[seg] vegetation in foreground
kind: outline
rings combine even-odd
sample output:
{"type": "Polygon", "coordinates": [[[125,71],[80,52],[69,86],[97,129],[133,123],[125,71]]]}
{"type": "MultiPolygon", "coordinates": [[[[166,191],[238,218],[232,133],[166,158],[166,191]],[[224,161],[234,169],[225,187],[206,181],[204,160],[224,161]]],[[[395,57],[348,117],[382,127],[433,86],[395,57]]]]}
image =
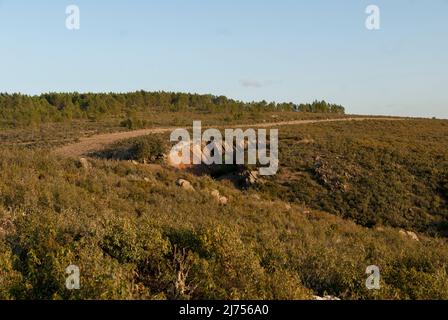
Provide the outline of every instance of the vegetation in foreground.
{"type": "MultiPolygon", "coordinates": [[[[438,121],[373,122],[328,124],[281,128],[281,171],[278,176],[245,191],[236,189],[229,183],[215,181],[208,177],[197,177],[159,165],[147,165],[109,159],[89,160],[90,165],[84,168],[77,159],[54,158],[45,149],[3,146],[0,163],[0,298],[9,299],[307,299],[314,295],[333,295],[343,299],[448,299],[448,250],[446,238],[441,237],[446,219],[446,192],[447,156],[442,144],[446,141],[447,123],[438,121]],[[81,291],[65,290],[65,268],[72,263],[81,268],[81,291]],[[369,291],[365,288],[366,268],[376,264],[381,270],[381,289],[369,291]],[[184,190],[175,184],[180,177],[192,182],[195,191],[184,190]],[[230,200],[227,205],[219,204],[210,193],[216,189],[230,200]],[[403,235],[398,227],[406,227],[418,231],[418,241],[403,235]]],[[[152,152],[158,149],[136,148],[152,152]]]]}

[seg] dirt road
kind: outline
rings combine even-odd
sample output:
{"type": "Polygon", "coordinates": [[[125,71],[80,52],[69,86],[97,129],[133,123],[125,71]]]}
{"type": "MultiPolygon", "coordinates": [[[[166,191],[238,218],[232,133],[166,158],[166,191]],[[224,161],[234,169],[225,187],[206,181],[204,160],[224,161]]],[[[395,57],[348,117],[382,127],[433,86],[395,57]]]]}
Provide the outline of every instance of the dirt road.
{"type": "MultiPolygon", "coordinates": [[[[166,127],[164,128],[156,128],[137,130],[133,131],[102,134],[90,137],[80,139],[80,141],[76,143],[63,146],[58,148],[53,151],[55,155],[66,157],[79,157],[87,154],[91,152],[103,149],[108,145],[121,140],[152,134],[172,132],[180,127],[166,127]]],[[[364,117],[362,118],[346,118],[338,119],[316,120],[298,120],[281,122],[265,123],[229,126],[235,128],[262,128],[282,126],[293,125],[300,125],[318,123],[337,122],[375,120],[388,121],[404,120],[400,118],[386,118],[364,117]]]]}

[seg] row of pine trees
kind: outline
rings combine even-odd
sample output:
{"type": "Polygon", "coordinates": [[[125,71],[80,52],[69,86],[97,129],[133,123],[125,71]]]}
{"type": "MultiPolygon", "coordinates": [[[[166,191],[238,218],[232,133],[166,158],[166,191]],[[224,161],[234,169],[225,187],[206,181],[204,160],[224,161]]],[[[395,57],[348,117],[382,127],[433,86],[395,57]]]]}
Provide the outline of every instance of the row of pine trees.
{"type": "Polygon", "coordinates": [[[262,101],[258,102],[245,102],[233,100],[224,96],[204,95],[183,93],[138,91],[130,93],[50,93],[34,96],[19,94],[0,94],[0,126],[7,127],[28,126],[43,123],[69,121],[76,119],[100,120],[106,117],[112,117],[124,115],[133,112],[157,111],[166,112],[180,112],[184,111],[205,112],[220,112],[235,113],[248,111],[257,112],[274,112],[289,111],[323,113],[345,113],[344,107],[334,104],[330,104],[324,101],[318,101],[308,104],[278,103],[262,101]]]}

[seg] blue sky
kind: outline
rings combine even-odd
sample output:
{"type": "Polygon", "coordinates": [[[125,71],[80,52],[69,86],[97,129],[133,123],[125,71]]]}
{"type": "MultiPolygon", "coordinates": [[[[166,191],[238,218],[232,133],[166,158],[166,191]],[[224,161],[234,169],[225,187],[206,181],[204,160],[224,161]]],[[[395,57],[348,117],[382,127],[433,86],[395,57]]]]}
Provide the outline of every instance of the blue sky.
{"type": "Polygon", "coordinates": [[[52,0],[0,0],[0,92],[19,92],[33,94],[51,91],[109,91],[158,90],[221,94],[237,99],[304,102],[321,99],[345,105],[350,113],[448,117],[448,0],[368,0],[181,0],[107,0],[52,0]],[[81,11],[81,30],[70,31],[65,28],[65,7],[71,4],[77,4],[81,11]],[[371,32],[365,28],[366,6],[375,3],[381,10],[381,30],[371,32]]]}

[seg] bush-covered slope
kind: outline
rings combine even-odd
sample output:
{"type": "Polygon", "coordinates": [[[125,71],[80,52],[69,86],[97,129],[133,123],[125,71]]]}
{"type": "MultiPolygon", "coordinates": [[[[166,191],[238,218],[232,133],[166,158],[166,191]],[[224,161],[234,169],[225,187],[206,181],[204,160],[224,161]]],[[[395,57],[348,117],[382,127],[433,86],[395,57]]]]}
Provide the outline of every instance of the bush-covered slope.
{"type": "Polygon", "coordinates": [[[104,160],[90,160],[91,169],[85,169],[75,160],[55,158],[45,151],[3,148],[0,163],[0,298],[37,298],[41,299],[64,298],[120,298],[261,299],[293,299],[308,298],[313,294],[332,294],[345,299],[361,299],[374,298],[403,299],[448,298],[448,248],[445,240],[420,235],[420,241],[413,241],[391,228],[369,229],[327,213],[309,210],[294,203],[291,207],[279,200],[272,201],[252,190],[242,192],[227,184],[218,183],[206,177],[199,178],[167,168],[104,160]],[[71,264],[79,265],[81,272],[81,291],[65,290],[65,268],[71,264]],[[371,264],[381,268],[382,284],[380,291],[370,291],[365,288],[366,268],[371,264]],[[219,205],[209,193],[216,188],[229,199],[228,205],[219,205]],[[191,181],[196,191],[188,191],[178,187],[175,182],[180,177],[191,181]]]}
{"type": "Polygon", "coordinates": [[[371,121],[344,123],[334,123],[289,127],[283,127],[280,131],[280,172],[259,189],[278,198],[312,207],[350,219],[363,226],[385,225],[410,229],[433,235],[448,236],[448,147],[448,122],[432,120],[408,120],[404,121],[371,121]]]}

